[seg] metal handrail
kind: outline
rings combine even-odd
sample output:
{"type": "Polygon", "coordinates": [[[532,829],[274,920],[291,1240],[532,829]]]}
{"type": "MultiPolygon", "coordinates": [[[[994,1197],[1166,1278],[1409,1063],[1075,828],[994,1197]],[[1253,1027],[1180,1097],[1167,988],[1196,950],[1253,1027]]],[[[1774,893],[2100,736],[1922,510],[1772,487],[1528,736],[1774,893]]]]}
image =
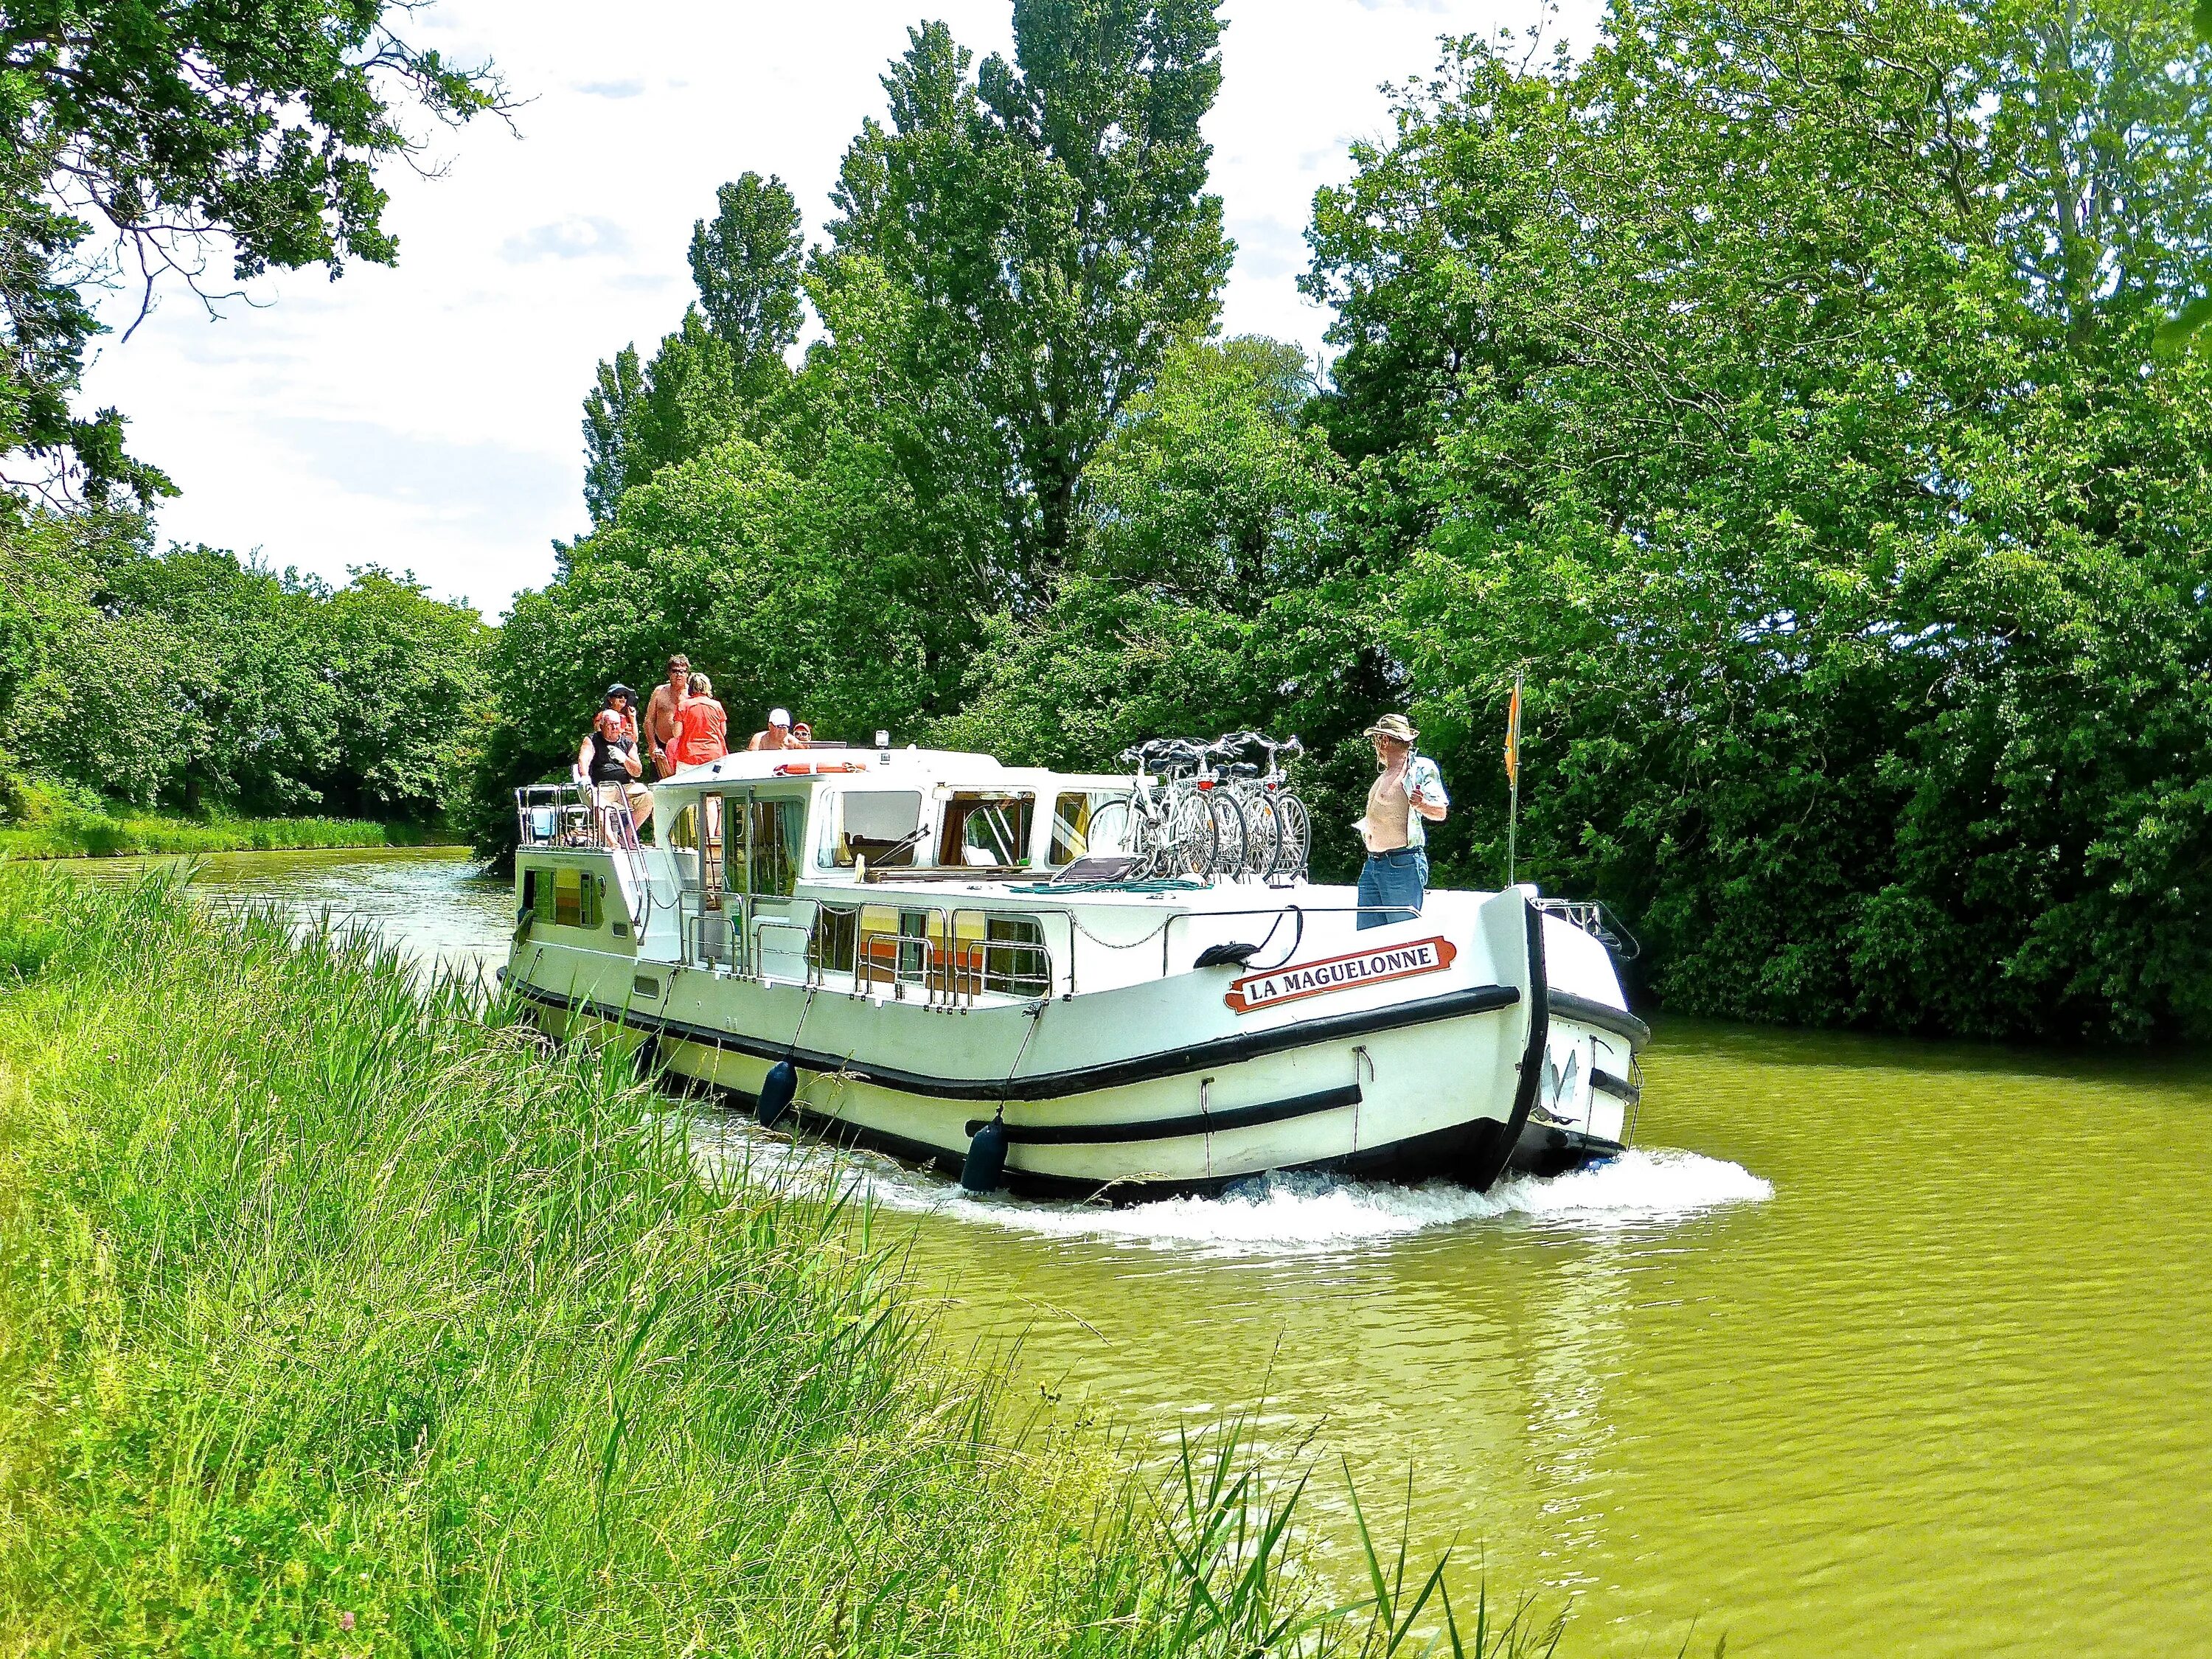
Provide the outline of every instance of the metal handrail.
{"type": "MultiPolygon", "coordinates": [[[[813,935],[813,928],[784,917],[769,916],[751,916],[749,924],[750,939],[749,961],[756,964],[760,963],[763,953],[759,939],[763,932],[773,927],[799,933],[802,938],[801,954],[802,961],[807,961],[811,955],[808,948],[813,935]]],[[[754,975],[764,981],[767,976],[765,967],[758,967],[754,975]]],[[[811,982],[811,970],[804,982],[811,982]]]]}
{"type": "Polygon", "coordinates": [[[648,925],[656,900],[634,817],[625,799],[617,805],[600,801],[598,787],[573,781],[524,786],[515,790],[520,847],[598,850],[622,855],[644,909],[637,922],[641,933],[648,925]]]}
{"type": "Polygon", "coordinates": [[[1539,897],[1530,900],[1534,908],[1559,916],[1600,941],[1621,962],[1633,961],[1640,953],[1640,943],[1620,920],[1601,900],[1576,900],[1557,897],[1539,897]]]}
{"type": "Polygon", "coordinates": [[[1296,911],[1307,917],[1337,915],[1352,915],[1370,913],[1392,914],[1402,909],[1402,906],[1313,906],[1299,904],[1231,910],[1177,911],[1169,915],[1162,929],[1164,978],[1170,973],[1172,930],[1177,921],[1261,916],[1278,918],[1296,911]]]}
{"type": "MultiPolygon", "coordinates": [[[[890,903],[880,908],[926,915],[925,930],[933,927],[952,948],[951,961],[939,960],[945,953],[927,934],[875,935],[892,939],[900,953],[913,946],[922,946],[923,965],[919,976],[930,1006],[974,1006],[976,997],[991,990],[988,969],[970,970],[959,966],[957,951],[965,944],[981,952],[1012,952],[1042,963],[1037,974],[1018,975],[1042,979],[1047,996],[1059,994],[1056,956],[1049,942],[983,938],[964,942],[957,932],[959,917],[973,915],[988,919],[1012,915],[1040,921],[1054,915],[1069,923],[1068,994],[1075,990],[1074,941],[1077,933],[1071,913],[1060,907],[1001,910],[993,907],[969,905],[952,907],[890,903]]],[[[877,982],[881,975],[872,963],[861,956],[858,917],[866,904],[842,905],[817,898],[809,955],[811,984],[825,984],[829,970],[824,921],[832,915],[854,918],[854,987],[877,982]]],[[[915,981],[895,964],[890,981],[896,986],[915,981]]]]}

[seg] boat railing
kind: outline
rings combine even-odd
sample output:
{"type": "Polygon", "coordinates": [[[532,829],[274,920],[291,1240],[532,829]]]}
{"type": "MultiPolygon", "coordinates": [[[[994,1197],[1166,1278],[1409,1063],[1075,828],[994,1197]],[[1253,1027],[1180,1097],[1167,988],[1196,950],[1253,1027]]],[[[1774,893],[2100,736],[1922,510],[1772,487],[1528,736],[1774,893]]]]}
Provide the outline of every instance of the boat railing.
{"type": "MultiPolygon", "coordinates": [[[[1405,915],[1402,907],[1378,906],[1290,904],[1240,909],[1179,911],[1170,914],[1161,929],[1163,978],[1171,975],[1172,942],[1177,923],[1223,921],[1243,918],[1268,918],[1271,938],[1276,927],[1285,919],[1293,919],[1297,930],[1290,948],[1294,952],[1306,919],[1320,916],[1380,915],[1393,921],[1405,915]]],[[[1255,951],[1279,948],[1264,938],[1255,951]]]]}
{"type": "MultiPolygon", "coordinates": [[[[862,911],[876,905],[841,906],[817,900],[808,945],[809,983],[823,985],[830,974],[851,972],[855,992],[879,985],[890,987],[895,1000],[904,1000],[909,987],[917,988],[928,1006],[969,1007],[987,994],[1047,998],[1060,989],[1058,960],[1049,941],[989,937],[989,922],[1015,916],[1042,923],[1047,915],[1068,919],[1063,910],[1010,912],[990,907],[898,904],[901,917],[921,917],[921,933],[866,933],[860,926],[862,911]],[[963,917],[983,918],[983,933],[964,937],[958,932],[963,917]]],[[[1074,991],[1073,930],[1066,992],[1074,991]]]]}
{"type": "Polygon", "coordinates": [[[815,933],[812,927],[787,917],[771,916],[750,916],[747,927],[750,961],[758,976],[766,978],[764,962],[766,952],[762,942],[762,935],[772,930],[796,933],[800,939],[798,953],[804,965],[802,978],[810,984],[813,982],[811,945],[815,933]]]}
{"type": "Polygon", "coordinates": [[[726,969],[741,975],[750,975],[750,901],[744,894],[703,893],[696,889],[687,889],[678,896],[679,927],[683,960],[690,965],[726,969]]]}
{"type": "Polygon", "coordinates": [[[1534,908],[1561,918],[1597,939],[1620,962],[1634,960],[1640,953],[1640,944],[1622,921],[1601,901],[1582,901],[1557,897],[1536,897],[1530,902],[1534,908]]]}
{"type": "Polygon", "coordinates": [[[573,783],[530,785],[515,790],[520,845],[525,848],[596,848],[605,847],[604,830],[599,823],[594,803],[582,787],[573,783]]]}
{"type": "Polygon", "coordinates": [[[520,844],[522,848],[604,851],[616,855],[627,868],[632,886],[647,914],[639,918],[641,932],[649,920],[650,908],[655,902],[644,850],[636,834],[636,823],[626,799],[604,799],[594,787],[573,781],[526,786],[515,790],[520,844]]]}

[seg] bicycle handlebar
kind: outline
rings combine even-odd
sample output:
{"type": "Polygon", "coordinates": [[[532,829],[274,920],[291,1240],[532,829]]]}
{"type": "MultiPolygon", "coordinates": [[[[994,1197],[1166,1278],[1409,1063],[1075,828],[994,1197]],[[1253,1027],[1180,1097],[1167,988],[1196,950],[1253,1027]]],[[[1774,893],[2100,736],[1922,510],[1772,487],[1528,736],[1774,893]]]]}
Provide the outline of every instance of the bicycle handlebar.
{"type": "Polygon", "coordinates": [[[1268,769],[1274,769],[1280,756],[1298,757],[1305,750],[1296,735],[1279,742],[1249,730],[1229,733],[1209,743],[1179,738],[1157,738],[1125,748],[1120,757],[1123,763],[1143,768],[1162,762],[1194,765],[1211,761],[1231,764],[1241,763],[1244,752],[1256,747],[1267,756],[1268,769]]]}

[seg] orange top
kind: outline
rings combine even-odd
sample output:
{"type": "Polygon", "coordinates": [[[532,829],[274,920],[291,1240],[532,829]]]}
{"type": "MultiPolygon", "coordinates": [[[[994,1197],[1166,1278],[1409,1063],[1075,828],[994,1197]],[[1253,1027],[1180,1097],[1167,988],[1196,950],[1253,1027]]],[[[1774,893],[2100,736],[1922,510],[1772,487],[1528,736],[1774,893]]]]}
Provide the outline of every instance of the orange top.
{"type": "Polygon", "coordinates": [[[698,765],[726,755],[726,715],[719,702],[709,697],[688,698],[679,706],[676,717],[676,735],[672,746],[680,765],[698,765]]]}

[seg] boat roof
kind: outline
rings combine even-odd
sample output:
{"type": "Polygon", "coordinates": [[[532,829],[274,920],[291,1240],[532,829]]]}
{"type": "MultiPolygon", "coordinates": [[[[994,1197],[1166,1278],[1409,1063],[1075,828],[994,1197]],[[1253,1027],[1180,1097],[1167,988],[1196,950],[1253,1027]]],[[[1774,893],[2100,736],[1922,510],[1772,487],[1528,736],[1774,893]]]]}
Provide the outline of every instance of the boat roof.
{"type": "Polygon", "coordinates": [[[939,786],[1042,789],[1048,787],[1087,790],[1127,790],[1133,786],[1130,774],[1062,773],[1042,767],[1012,767],[988,754],[909,746],[901,749],[821,748],[733,752],[712,762],[684,769],[656,784],[655,788],[708,789],[735,783],[787,782],[798,786],[866,780],[885,787],[924,788],[939,786]]]}

